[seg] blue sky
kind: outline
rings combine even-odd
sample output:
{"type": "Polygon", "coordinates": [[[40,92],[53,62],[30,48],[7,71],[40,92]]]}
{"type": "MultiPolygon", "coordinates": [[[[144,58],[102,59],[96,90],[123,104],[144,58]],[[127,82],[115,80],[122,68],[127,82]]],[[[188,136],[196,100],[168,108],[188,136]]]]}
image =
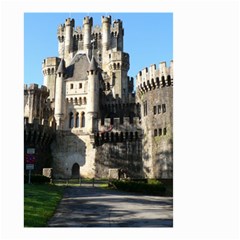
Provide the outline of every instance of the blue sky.
{"type": "Polygon", "coordinates": [[[82,26],[84,16],[88,15],[93,17],[93,25],[101,25],[101,15],[112,15],[112,23],[114,19],[120,19],[123,21],[124,33],[124,51],[130,54],[130,68],[128,75],[135,78],[138,72],[144,68],[148,67],[152,64],[158,64],[165,60],[168,66],[173,57],[173,13],[24,13],[24,83],[28,84],[31,83],[43,84],[43,78],[41,68],[41,64],[44,58],[58,56],[57,26],[64,23],[66,18],[70,17],[75,19],[75,26],[82,26]]]}

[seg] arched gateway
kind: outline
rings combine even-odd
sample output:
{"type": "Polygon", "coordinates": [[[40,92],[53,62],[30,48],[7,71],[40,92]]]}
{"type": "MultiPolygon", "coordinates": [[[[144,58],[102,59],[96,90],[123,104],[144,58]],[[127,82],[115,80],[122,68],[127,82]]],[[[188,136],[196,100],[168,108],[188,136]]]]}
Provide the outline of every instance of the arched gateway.
{"type": "Polygon", "coordinates": [[[80,168],[78,163],[74,163],[72,167],[72,178],[79,178],[80,176],[79,168],[80,168]]]}

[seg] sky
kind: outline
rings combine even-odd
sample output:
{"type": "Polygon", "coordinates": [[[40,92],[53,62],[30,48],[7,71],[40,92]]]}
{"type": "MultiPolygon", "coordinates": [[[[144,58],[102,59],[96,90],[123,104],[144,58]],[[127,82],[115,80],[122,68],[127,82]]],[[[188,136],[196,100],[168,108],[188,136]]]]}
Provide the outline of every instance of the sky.
{"type": "Polygon", "coordinates": [[[58,56],[58,50],[57,29],[59,25],[64,23],[66,18],[75,18],[75,28],[78,26],[82,27],[83,23],[83,17],[88,15],[93,17],[93,26],[97,25],[101,26],[101,16],[112,15],[112,20],[119,19],[123,20],[124,36],[124,51],[130,54],[130,70],[128,71],[128,75],[135,78],[138,72],[152,64],[156,64],[158,68],[159,62],[166,61],[167,65],[169,66],[171,60],[173,60],[173,14],[169,12],[170,13],[113,13],[24,13],[24,84],[36,83],[40,85],[43,85],[43,77],[41,67],[44,58],[58,56]]]}

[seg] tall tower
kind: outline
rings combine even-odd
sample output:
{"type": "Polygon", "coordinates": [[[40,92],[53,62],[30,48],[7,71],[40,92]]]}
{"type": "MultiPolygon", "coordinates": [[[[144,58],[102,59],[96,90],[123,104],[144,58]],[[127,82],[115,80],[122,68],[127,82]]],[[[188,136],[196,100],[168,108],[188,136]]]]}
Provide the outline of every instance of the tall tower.
{"type": "Polygon", "coordinates": [[[65,70],[65,62],[62,58],[56,73],[57,75],[56,80],[56,84],[55,103],[55,110],[54,114],[56,121],[57,129],[61,129],[64,115],[63,102],[65,98],[64,80],[65,70]]]}
{"type": "Polygon", "coordinates": [[[98,126],[97,122],[99,107],[99,84],[98,71],[97,64],[94,57],[92,57],[89,68],[88,73],[88,96],[87,115],[87,124],[88,132],[90,133],[94,133],[96,130],[97,132],[97,126],[98,126]]]}
{"type": "Polygon", "coordinates": [[[49,98],[52,102],[55,97],[55,90],[56,74],[57,68],[60,62],[60,58],[54,57],[50,57],[45,59],[44,60],[42,63],[42,70],[44,78],[44,86],[45,86],[49,89],[50,93],[49,98]]]}
{"type": "Polygon", "coordinates": [[[83,40],[84,50],[89,59],[91,59],[91,35],[93,20],[92,22],[92,17],[90,17],[86,16],[85,18],[84,16],[83,25],[84,38],[83,40]]]}

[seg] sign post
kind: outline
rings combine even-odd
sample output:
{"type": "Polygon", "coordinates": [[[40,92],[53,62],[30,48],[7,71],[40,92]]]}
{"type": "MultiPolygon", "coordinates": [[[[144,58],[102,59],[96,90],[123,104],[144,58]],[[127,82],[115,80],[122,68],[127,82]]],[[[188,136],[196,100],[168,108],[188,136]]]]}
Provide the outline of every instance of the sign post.
{"type": "Polygon", "coordinates": [[[30,171],[29,172],[28,179],[28,184],[32,183],[31,182],[31,170],[34,170],[35,154],[35,148],[28,148],[27,151],[26,158],[25,156],[26,166],[26,170],[30,171]]]}
{"type": "Polygon", "coordinates": [[[34,164],[26,164],[26,170],[30,171],[29,172],[28,184],[32,183],[31,182],[31,170],[34,170],[34,164]]]}

